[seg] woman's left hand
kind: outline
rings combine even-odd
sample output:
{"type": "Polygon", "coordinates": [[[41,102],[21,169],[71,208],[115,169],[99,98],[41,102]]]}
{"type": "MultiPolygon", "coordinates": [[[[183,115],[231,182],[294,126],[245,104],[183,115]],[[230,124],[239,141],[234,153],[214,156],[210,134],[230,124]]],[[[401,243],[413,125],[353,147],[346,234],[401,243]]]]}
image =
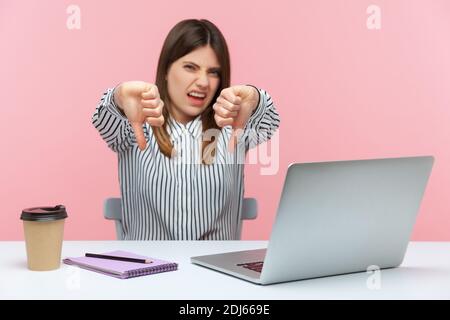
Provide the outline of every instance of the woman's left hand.
{"type": "Polygon", "coordinates": [[[237,143],[236,138],[240,133],[240,129],[244,128],[253,112],[256,108],[259,100],[259,93],[257,89],[251,86],[241,85],[236,85],[222,90],[213,107],[215,114],[214,118],[219,127],[223,127],[228,125],[232,125],[232,134],[228,148],[230,151],[234,150],[235,144],[237,143]]]}

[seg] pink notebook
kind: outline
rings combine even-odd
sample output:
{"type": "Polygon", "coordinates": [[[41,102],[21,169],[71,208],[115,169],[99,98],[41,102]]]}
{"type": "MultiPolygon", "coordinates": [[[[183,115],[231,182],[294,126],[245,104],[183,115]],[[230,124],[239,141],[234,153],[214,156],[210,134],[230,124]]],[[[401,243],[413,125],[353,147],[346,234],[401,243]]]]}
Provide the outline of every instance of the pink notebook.
{"type": "Polygon", "coordinates": [[[73,258],[69,257],[62,260],[65,264],[78,266],[82,268],[118,278],[123,279],[147,275],[169,271],[177,270],[178,264],[176,263],[139,255],[130,252],[118,251],[107,252],[102,254],[106,255],[153,260],[150,264],[112,260],[87,257],[75,257],[73,258]]]}

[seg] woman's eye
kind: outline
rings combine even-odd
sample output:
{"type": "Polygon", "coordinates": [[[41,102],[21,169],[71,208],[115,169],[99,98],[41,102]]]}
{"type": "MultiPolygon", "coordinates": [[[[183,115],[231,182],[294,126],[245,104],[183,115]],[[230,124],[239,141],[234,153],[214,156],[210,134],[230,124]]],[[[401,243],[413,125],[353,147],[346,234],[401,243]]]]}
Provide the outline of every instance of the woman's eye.
{"type": "Polygon", "coordinates": [[[210,73],[216,76],[220,76],[220,72],[218,71],[213,71],[210,73]]]}
{"type": "Polygon", "coordinates": [[[185,65],[185,68],[190,70],[194,70],[194,67],[190,65],[185,65]]]}

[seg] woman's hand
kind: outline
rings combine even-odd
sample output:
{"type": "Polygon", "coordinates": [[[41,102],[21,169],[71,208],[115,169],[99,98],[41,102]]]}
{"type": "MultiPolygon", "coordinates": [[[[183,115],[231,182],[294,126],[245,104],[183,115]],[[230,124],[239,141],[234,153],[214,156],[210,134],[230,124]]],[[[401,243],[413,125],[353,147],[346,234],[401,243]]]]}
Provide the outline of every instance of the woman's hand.
{"type": "Polygon", "coordinates": [[[257,89],[251,86],[241,85],[237,85],[222,90],[213,107],[215,114],[214,118],[219,127],[223,127],[228,125],[232,125],[232,135],[228,147],[230,151],[234,150],[235,145],[237,142],[236,140],[240,133],[239,129],[243,129],[253,112],[256,108],[259,100],[259,93],[257,89]]]}
{"type": "Polygon", "coordinates": [[[159,95],[158,89],[156,85],[141,81],[128,81],[130,82],[125,82],[116,87],[114,93],[114,98],[119,107],[124,113],[133,129],[140,150],[144,150],[146,147],[146,142],[142,126],[144,122],[146,122],[153,126],[161,127],[164,123],[164,119],[162,112],[164,104],[159,95]]]}

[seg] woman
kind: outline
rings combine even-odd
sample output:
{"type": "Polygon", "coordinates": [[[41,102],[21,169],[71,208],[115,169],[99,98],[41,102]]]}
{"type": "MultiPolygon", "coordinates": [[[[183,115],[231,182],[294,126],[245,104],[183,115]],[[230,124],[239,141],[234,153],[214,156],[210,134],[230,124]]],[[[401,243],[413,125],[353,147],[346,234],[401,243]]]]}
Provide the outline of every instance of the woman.
{"type": "Polygon", "coordinates": [[[125,82],[105,92],[92,118],[92,122],[108,146],[118,154],[120,183],[122,199],[124,239],[135,240],[215,240],[236,239],[239,225],[244,191],[243,172],[245,153],[248,149],[270,138],[279,125],[279,117],[270,97],[264,90],[248,85],[230,86],[230,62],[228,50],[224,37],[215,25],[208,21],[191,19],[179,22],[169,33],[164,43],[159,60],[155,84],[138,81],[125,82]]]}

